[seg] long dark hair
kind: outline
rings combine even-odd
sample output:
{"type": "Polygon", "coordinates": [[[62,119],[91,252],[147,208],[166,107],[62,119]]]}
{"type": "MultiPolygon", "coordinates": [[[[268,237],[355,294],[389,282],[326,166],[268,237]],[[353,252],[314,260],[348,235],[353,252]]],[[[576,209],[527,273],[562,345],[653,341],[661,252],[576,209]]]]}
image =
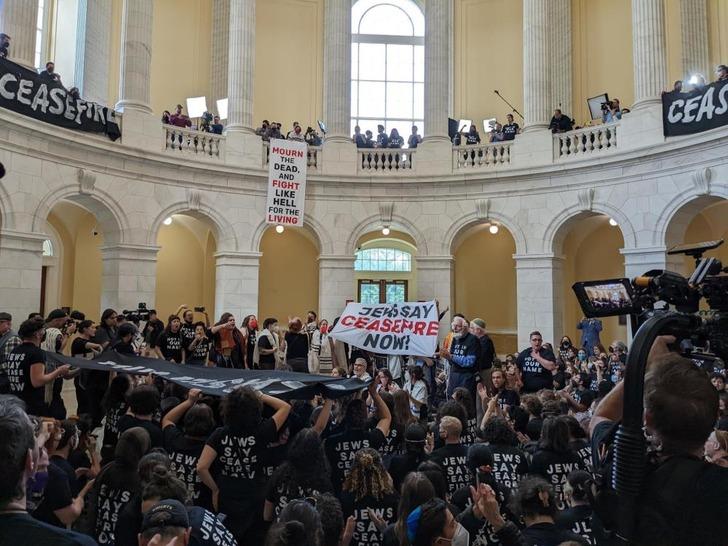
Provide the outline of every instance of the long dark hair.
{"type": "Polygon", "coordinates": [[[107,412],[125,403],[127,394],[130,390],[131,386],[131,377],[125,374],[118,374],[111,382],[102,399],[102,408],[107,412]]]}
{"type": "Polygon", "coordinates": [[[405,478],[401,487],[401,494],[398,507],[398,511],[399,517],[395,524],[395,534],[400,544],[409,544],[407,536],[407,517],[416,507],[421,505],[434,498],[435,498],[435,490],[431,482],[425,474],[421,472],[411,472],[405,478]]]}
{"type": "Polygon", "coordinates": [[[539,442],[539,448],[552,451],[558,453],[567,453],[571,451],[570,446],[570,440],[569,427],[566,421],[558,417],[549,417],[543,423],[541,438],[539,442]]]}
{"type": "Polygon", "coordinates": [[[298,489],[309,490],[316,490],[323,493],[333,490],[330,477],[328,460],[323,449],[323,445],[317,432],[311,428],[307,428],[300,431],[294,436],[289,445],[287,460],[275,470],[273,481],[278,481],[274,478],[281,477],[280,483],[284,484],[290,492],[294,492],[298,496],[298,489]]]}
{"type": "Polygon", "coordinates": [[[467,413],[468,419],[476,418],[476,410],[474,401],[471,394],[469,390],[463,387],[459,387],[453,390],[453,399],[461,404],[465,409],[467,413]]]}
{"type": "Polygon", "coordinates": [[[100,323],[98,327],[103,329],[108,333],[110,340],[112,337],[115,332],[115,328],[107,326],[106,321],[113,315],[117,315],[116,311],[110,308],[106,308],[102,313],[100,323]]]}
{"type": "MultiPolygon", "coordinates": [[[[434,539],[441,534],[447,521],[447,505],[445,501],[436,497],[419,506],[421,512],[412,543],[412,546],[431,546],[434,539]]],[[[404,517],[407,518],[410,514],[404,517]]]]}

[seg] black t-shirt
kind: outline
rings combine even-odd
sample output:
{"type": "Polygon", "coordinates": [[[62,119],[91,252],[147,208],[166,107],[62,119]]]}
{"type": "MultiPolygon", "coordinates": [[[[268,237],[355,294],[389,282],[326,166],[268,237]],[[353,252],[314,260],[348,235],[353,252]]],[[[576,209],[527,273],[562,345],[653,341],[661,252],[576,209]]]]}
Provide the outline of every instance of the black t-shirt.
{"type": "MultiPolygon", "coordinates": [[[[470,544],[474,546],[491,546],[500,545],[501,543],[494,529],[487,520],[475,517],[472,510],[472,501],[470,493],[470,488],[464,488],[453,494],[453,503],[458,496],[460,501],[456,504],[462,510],[457,519],[469,533],[470,537],[470,544]]],[[[501,507],[501,515],[508,521],[512,516],[507,509],[510,493],[507,489],[496,483],[494,487],[499,506],[501,507]]]]}
{"type": "Polygon", "coordinates": [[[96,542],[90,537],[71,531],[53,526],[38,520],[25,513],[6,513],[0,515],[0,545],[33,545],[72,546],[97,546],[96,542]]]}
{"type": "Polygon", "coordinates": [[[286,359],[299,358],[307,358],[309,348],[308,343],[308,335],[305,333],[299,333],[287,332],[285,335],[285,340],[287,344],[286,355],[286,359]]]}
{"type": "Polygon", "coordinates": [[[129,429],[135,427],[142,427],[149,433],[151,440],[151,448],[163,447],[163,436],[161,428],[157,422],[139,419],[132,415],[127,414],[119,418],[118,425],[118,430],[120,434],[129,429]]]}
{"type": "Polygon", "coordinates": [[[499,445],[490,444],[489,448],[493,456],[494,462],[492,472],[495,481],[512,491],[516,490],[519,482],[529,471],[528,459],[524,451],[515,446],[499,445]]]}
{"type": "Polygon", "coordinates": [[[468,332],[460,337],[453,337],[450,349],[451,357],[450,361],[452,370],[461,373],[475,373],[479,371],[478,367],[480,360],[481,345],[479,339],[471,333],[468,332]]]}
{"type": "Polygon", "coordinates": [[[115,461],[104,468],[94,484],[93,489],[96,496],[95,507],[94,537],[101,546],[115,544],[115,534],[119,516],[124,508],[134,497],[140,493],[140,488],[138,476],[135,471],[131,472],[120,467],[115,461]]]}
{"type": "Polygon", "coordinates": [[[368,447],[378,450],[385,443],[385,438],[380,429],[371,430],[357,429],[347,429],[343,432],[329,437],[325,441],[325,451],[330,464],[332,475],[332,483],[336,491],[340,490],[345,477],[352,466],[356,452],[363,448],[368,447]]]}
{"type": "Polygon", "coordinates": [[[520,399],[519,395],[514,391],[509,389],[503,388],[497,395],[497,402],[500,408],[505,411],[509,408],[512,408],[520,405],[520,399]]]}
{"type": "Polygon", "coordinates": [[[592,518],[593,511],[591,507],[587,505],[582,505],[565,509],[557,514],[555,521],[556,525],[562,529],[570,531],[581,536],[591,546],[595,546],[597,543],[593,527],[592,518]]]}
{"type": "Polygon", "coordinates": [[[274,515],[277,517],[283,509],[291,500],[312,497],[319,494],[332,492],[332,487],[330,481],[324,475],[319,479],[318,483],[300,484],[291,483],[288,464],[285,464],[274,472],[267,485],[266,500],[274,505],[274,515]]]}
{"type": "Polygon", "coordinates": [[[350,515],[354,517],[356,522],[353,535],[352,544],[372,546],[383,546],[383,536],[369,516],[369,509],[376,514],[387,523],[393,523],[397,518],[397,508],[398,498],[394,493],[386,494],[379,499],[369,495],[362,498],[357,501],[352,493],[344,492],[341,496],[342,509],[345,521],[350,515]]]}
{"type": "Polygon", "coordinates": [[[71,347],[71,356],[84,358],[89,359],[93,357],[94,352],[90,349],[86,349],[86,344],[92,341],[79,337],[78,337],[73,340],[71,347]]]}
{"type": "Polygon", "coordinates": [[[165,359],[180,363],[182,362],[182,346],[183,340],[180,332],[174,333],[170,331],[165,331],[158,337],[158,345],[161,352],[165,359]]]}
{"type": "Polygon", "coordinates": [[[103,446],[113,454],[113,448],[115,447],[118,440],[119,433],[119,420],[126,414],[128,407],[125,402],[123,402],[108,409],[105,415],[105,421],[103,441],[103,446]]]}
{"type": "Polygon", "coordinates": [[[273,369],[275,365],[275,353],[264,354],[259,350],[263,349],[268,350],[275,348],[271,344],[270,340],[267,335],[262,335],[257,340],[259,351],[259,360],[259,364],[261,368],[269,369],[273,369]]]}
{"type": "Polygon", "coordinates": [[[504,124],[502,131],[504,136],[504,140],[514,140],[517,133],[519,129],[519,124],[515,123],[504,124]]]}
{"type": "Polygon", "coordinates": [[[43,351],[32,343],[24,342],[13,350],[5,362],[5,368],[10,387],[10,393],[16,395],[25,402],[27,414],[41,416],[50,416],[49,409],[44,399],[45,393],[44,387],[34,388],[31,382],[31,366],[35,364],[45,364],[45,357],[43,351]]]}
{"type": "Polygon", "coordinates": [[[401,455],[394,455],[390,461],[388,469],[389,473],[392,478],[395,490],[399,490],[402,483],[407,474],[416,470],[420,463],[427,459],[424,453],[418,454],[406,453],[401,455]]]}
{"type": "Polygon", "coordinates": [[[472,133],[468,132],[466,135],[466,144],[469,145],[474,145],[480,143],[481,139],[478,133],[472,133]]]}
{"type": "Polygon", "coordinates": [[[478,434],[479,427],[477,417],[468,418],[466,427],[461,436],[461,444],[465,446],[469,446],[477,442],[479,437],[478,434]]]}
{"type": "Polygon", "coordinates": [[[113,350],[120,354],[128,355],[133,356],[136,354],[133,345],[131,341],[127,342],[120,340],[113,344],[113,350]]]}
{"type": "Polygon", "coordinates": [[[210,341],[207,337],[203,337],[197,345],[191,350],[188,345],[186,363],[191,364],[203,365],[207,363],[210,343],[210,341]]]}
{"type": "Polygon", "coordinates": [[[580,536],[569,531],[558,528],[555,524],[549,523],[540,523],[531,526],[521,531],[522,536],[525,543],[530,546],[558,546],[563,542],[574,541],[585,546],[589,544],[580,536]]]}
{"type": "Polygon", "coordinates": [[[237,546],[237,542],[232,534],[225,526],[216,514],[198,506],[193,506],[188,508],[188,514],[191,531],[189,546],[237,546]]]}
{"type": "MultiPolygon", "coordinates": [[[[522,374],[523,388],[523,393],[533,393],[543,389],[553,389],[553,376],[552,372],[543,367],[536,359],[531,356],[532,349],[529,347],[521,352],[518,357],[516,362],[522,374]]],[[[543,358],[555,363],[556,359],[553,353],[549,350],[542,347],[539,351],[539,355],[543,358]]]]}
{"type": "Polygon", "coordinates": [[[48,468],[49,475],[47,484],[44,490],[42,499],[35,511],[32,515],[39,520],[57,527],[65,528],[65,525],[55,516],[54,511],[67,507],[74,501],[68,474],[65,469],[57,465],[55,459],[50,461],[48,468]]]}
{"type": "Polygon", "coordinates": [[[180,328],[179,332],[182,339],[182,345],[187,351],[191,343],[194,339],[195,335],[195,328],[194,323],[188,323],[183,321],[180,328]]]}
{"type": "Polygon", "coordinates": [[[481,347],[479,364],[480,370],[484,370],[492,368],[495,355],[495,349],[494,344],[490,337],[486,334],[479,339],[481,347]]]}
{"type": "Polygon", "coordinates": [[[473,478],[467,463],[467,446],[459,444],[448,444],[443,447],[432,452],[430,459],[441,466],[444,471],[448,487],[447,492],[452,493],[463,487],[471,485],[473,478]]]}
{"type": "Polygon", "coordinates": [[[584,468],[591,470],[592,466],[591,444],[588,440],[584,439],[575,439],[570,442],[570,446],[573,451],[578,455],[582,462],[584,468]]]}
{"type": "Polygon", "coordinates": [[[177,477],[184,482],[187,487],[189,498],[192,504],[210,509],[212,505],[211,493],[208,487],[203,484],[196,470],[196,466],[205,444],[204,440],[188,438],[177,426],[171,425],[163,429],[164,447],[168,454],[171,462],[171,470],[176,473],[177,477]]]}
{"type": "Polygon", "coordinates": [[[562,453],[558,453],[550,450],[538,449],[533,457],[530,466],[530,473],[540,475],[550,483],[554,489],[557,499],[557,508],[562,509],[566,506],[563,495],[564,485],[567,481],[567,477],[570,472],[577,470],[586,470],[579,455],[572,451],[562,453]]]}

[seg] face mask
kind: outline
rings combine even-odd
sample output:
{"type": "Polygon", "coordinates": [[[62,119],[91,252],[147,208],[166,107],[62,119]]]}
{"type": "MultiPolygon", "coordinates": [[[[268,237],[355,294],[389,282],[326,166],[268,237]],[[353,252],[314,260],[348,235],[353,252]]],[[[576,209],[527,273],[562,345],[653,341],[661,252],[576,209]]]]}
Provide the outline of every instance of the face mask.
{"type": "Polygon", "coordinates": [[[257,329],[258,325],[257,320],[255,319],[251,319],[249,322],[249,327],[254,330],[257,329]]]}
{"type": "Polygon", "coordinates": [[[468,546],[470,542],[469,537],[469,533],[459,522],[457,529],[452,539],[439,538],[435,543],[443,544],[448,543],[452,546],[468,546]]]}
{"type": "Polygon", "coordinates": [[[579,353],[578,356],[578,360],[583,361],[587,360],[586,359],[586,354],[584,353],[579,353]]]}
{"type": "Polygon", "coordinates": [[[322,325],[320,328],[320,332],[323,334],[327,334],[328,330],[328,326],[326,325],[322,325]]]}
{"type": "Polygon", "coordinates": [[[29,480],[29,491],[32,493],[39,494],[43,492],[48,482],[49,478],[49,474],[46,470],[45,472],[36,472],[34,476],[29,480]]]}

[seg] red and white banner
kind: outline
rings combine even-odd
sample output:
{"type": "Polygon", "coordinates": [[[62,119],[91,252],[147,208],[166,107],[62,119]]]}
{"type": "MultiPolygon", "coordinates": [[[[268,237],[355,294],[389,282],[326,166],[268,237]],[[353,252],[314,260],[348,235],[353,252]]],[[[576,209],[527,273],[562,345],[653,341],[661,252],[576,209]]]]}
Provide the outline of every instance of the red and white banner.
{"type": "Polygon", "coordinates": [[[434,301],[427,302],[371,305],[358,303],[348,303],[339,320],[330,334],[332,338],[337,339],[359,348],[375,353],[391,355],[433,356],[436,350],[439,330],[438,311],[434,301]]]}
{"type": "Polygon", "coordinates": [[[270,224],[301,227],[304,223],[304,212],[307,164],[307,144],[303,142],[276,139],[269,142],[269,180],[266,210],[266,222],[270,224]]]}

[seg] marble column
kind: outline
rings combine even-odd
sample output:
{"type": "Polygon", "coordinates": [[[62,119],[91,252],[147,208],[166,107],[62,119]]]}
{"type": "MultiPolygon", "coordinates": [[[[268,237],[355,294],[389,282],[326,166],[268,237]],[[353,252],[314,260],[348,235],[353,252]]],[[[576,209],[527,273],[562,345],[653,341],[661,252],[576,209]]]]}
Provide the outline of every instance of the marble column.
{"type": "Polygon", "coordinates": [[[424,86],[424,141],[449,141],[448,128],[450,69],[450,36],[451,0],[428,0],[425,4],[425,63],[424,86]]]}
{"type": "Polygon", "coordinates": [[[75,82],[80,91],[83,98],[87,100],[104,104],[108,102],[109,88],[109,63],[112,5],[108,0],[79,0],[78,8],[76,52],[75,82]]]}
{"type": "Polygon", "coordinates": [[[549,33],[556,31],[549,26],[549,0],[523,0],[523,59],[524,133],[548,127],[553,105],[550,78],[550,68],[552,61],[549,55],[549,33]]]}
{"type": "Polygon", "coordinates": [[[327,319],[330,325],[342,312],[348,300],[356,301],[356,286],[354,270],[354,257],[349,255],[320,255],[318,260],[319,266],[319,302],[318,315],[320,319],[327,319]]]}
{"type": "Polygon", "coordinates": [[[215,254],[216,262],[216,287],[214,316],[218,317],[225,312],[231,312],[240,323],[243,317],[249,314],[258,314],[259,274],[261,252],[245,252],[223,251],[215,254]]]}
{"type": "Polygon", "coordinates": [[[545,342],[556,343],[564,333],[562,305],[563,291],[563,257],[547,254],[537,255],[515,255],[517,274],[517,301],[518,343],[519,349],[528,346],[530,332],[536,330],[540,331],[545,342]]]}
{"type": "Polygon", "coordinates": [[[116,106],[116,110],[121,112],[134,111],[151,115],[150,96],[153,5],[152,0],[124,0],[122,20],[119,101],[116,106]]]}
{"type": "Polygon", "coordinates": [[[665,27],[665,9],[663,0],[632,0],[633,67],[634,72],[635,100],[633,107],[635,109],[659,103],[661,92],[668,87],[667,82],[665,27]]]}
{"type": "Polygon", "coordinates": [[[156,275],[157,255],[160,247],[156,246],[125,244],[116,244],[101,247],[102,267],[102,288],[101,309],[111,308],[119,312],[125,309],[136,309],[140,302],[146,303],[148,308],[154,308],[156,288],[156,275]]]}
{"type": "Polygon", "coordinates": [[[324,71],[324,120],[329,130],[325,140],[349,140],[351,111],[351,18],[352,4],[351,0],[325,0],[324,71]]]}
{"type": "MultiPolygon", "coordinates": [[[[31,0],[5,0],[0,2],[0,31],[10,36],[11,40],[8,57],[12,61],[30,68],[34,68],[38,10],[38,2],[31,0]]],[[[41,59],[41,63],[45,63],[45,59],[41,59]]]]}
{"type": "Polygon", "coordinates": [[[210,82],[211,108],[217,111],[217,100],[227,98],[228,94],[228,63],[230,16],[230,0],[213,0],[211,33],[212,37],[210,82]]]}
{"type": "Polygon", "coordinates": [[[554,108],[560,108],[568,117],[573,117],[572,90],[572,46],[571,39],[572,35],[571,26],[571,0],[548,0],[550,29],[548,33],[550,44],[550,71],[552,100],[554,108]]]}
{"type": "Polygon", "coordinates": [[[440,339],[450,330],[447,326],[449,318],[452,314],[454,279],[454,257],[450,255],[444,256],[416,256],[417,272],[417,300],[438,300],[440,310],[447,308],[451,309],[441,322],[440,339]]]}
{"type": "Polygon", "coordinates": [[[3,229],[0,233],[0,299],[3,311],[9,312],[13,316],[16,329],[30,312],[38,312],[40,306],[42,259],[42,246],[46,236],[42,234],[20,232],[3,229]]]}
{"type": "Polygon", "coordinates": [[[708,41],[709,37],[707,0],[680,0],[681,16],[682,60],[683,73],[685,77],[698,73],[704,75],[707,81],[711,80],[709,61],[709,48],[708,41]]]}
{"type": "Polygon", "coordinates": [[[228,72],[228,120],[226,128],[227,133],[236,132],[253,133],[253,106],[255,47],[255,0],[230,0],[229,23],[228,72]]]}

